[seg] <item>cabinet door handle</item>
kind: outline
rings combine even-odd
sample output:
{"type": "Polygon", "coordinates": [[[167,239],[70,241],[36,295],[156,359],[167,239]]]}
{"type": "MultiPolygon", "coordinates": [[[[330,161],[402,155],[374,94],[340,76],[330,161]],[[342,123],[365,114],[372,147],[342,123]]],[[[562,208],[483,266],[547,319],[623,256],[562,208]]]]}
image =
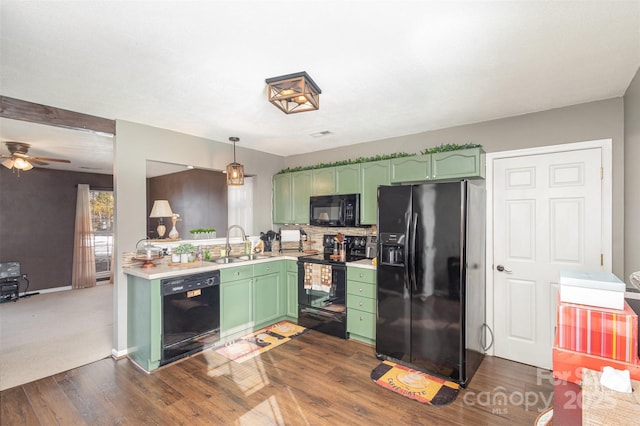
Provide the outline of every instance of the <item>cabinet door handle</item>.
{"type": "Polygon", "coordinates": [[[364,290],[361,288],[359,288],[359,292],[362,292],[364,290]]]}
{"type": "Polygon", "coordinates": [[[362,278],[363,278],[363,274],[361,273],[359,273],[359,277],[362,278]]]}
{"type": "Polygon", "coordinates": [[[363,305],[363,303],[361,302],[359,302],[359,306],[362,307],[363,305]]]}

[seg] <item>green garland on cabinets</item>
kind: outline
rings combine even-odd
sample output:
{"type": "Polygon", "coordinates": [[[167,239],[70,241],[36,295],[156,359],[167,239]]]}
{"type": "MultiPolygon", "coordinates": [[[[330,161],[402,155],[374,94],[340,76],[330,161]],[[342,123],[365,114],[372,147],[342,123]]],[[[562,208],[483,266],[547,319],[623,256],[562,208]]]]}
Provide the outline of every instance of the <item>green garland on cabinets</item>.
{"type": "MultiPolygon", "coordinates": [[[[350,159],[327,163],[321,163],[310,166],[303,166],[286,168],[277,173],[278,174],[297,172],[307,170],[317,169],[363,163],[418,155],[404,152],[398,152],[400,153],[386,154],[369,157],[359,157],[355,159],[350,159]]],[[[482,145],[469,143],[460,145],[456,144],[442,144],[436,147],[424,149],[419,153],[423,155],[449,151],[450,151],[482,147],[482,145]]]]}

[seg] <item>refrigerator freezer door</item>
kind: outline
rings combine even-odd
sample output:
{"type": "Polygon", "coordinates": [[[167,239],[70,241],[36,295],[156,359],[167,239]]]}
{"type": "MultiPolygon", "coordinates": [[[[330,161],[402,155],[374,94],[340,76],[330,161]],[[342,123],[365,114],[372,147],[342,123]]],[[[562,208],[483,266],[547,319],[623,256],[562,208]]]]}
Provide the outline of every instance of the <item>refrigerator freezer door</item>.
{"type": "Polygon", "coordinates": [[[407,247],[406,242],[406,235],[408,228],[411,209],[411,186],[380,186],[378,192],[378,227],[379,241],[377,275],[377,289],[376,351],[379,356],[390,357],[408,362],[410,355],[410,304],[409,289],[407,285],[408,267],[405,258],[407,247]]]}

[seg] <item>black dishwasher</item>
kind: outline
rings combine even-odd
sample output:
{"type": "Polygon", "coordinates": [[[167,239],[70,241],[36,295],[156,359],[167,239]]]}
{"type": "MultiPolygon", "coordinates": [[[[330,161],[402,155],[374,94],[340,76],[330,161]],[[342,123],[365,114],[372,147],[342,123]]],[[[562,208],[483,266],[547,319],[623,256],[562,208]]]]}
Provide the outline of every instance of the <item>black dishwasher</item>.
{"type": "Polygon", "coordinates": [[[193,275],[161,280],[162,294],[162,354],[160,366],[197,352],[218,341],[220,334],[220,271],[214,271],[193,275]]]}

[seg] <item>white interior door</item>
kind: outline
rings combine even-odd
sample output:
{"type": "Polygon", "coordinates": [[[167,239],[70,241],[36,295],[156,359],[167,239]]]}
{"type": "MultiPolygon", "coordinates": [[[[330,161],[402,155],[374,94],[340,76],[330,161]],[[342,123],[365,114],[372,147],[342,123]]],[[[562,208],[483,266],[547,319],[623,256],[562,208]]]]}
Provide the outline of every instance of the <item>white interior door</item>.
{"type": "Polygon", "coordinates": [[[599,147],[574,151],[495,159],[493,163],[493,297],[495,345],[494,355],[547,369],[552,369],[552,350],[558,295],[559,269],[604,270],[603,254],[606,246],[602,223],[602,151],[599,147]]]}

